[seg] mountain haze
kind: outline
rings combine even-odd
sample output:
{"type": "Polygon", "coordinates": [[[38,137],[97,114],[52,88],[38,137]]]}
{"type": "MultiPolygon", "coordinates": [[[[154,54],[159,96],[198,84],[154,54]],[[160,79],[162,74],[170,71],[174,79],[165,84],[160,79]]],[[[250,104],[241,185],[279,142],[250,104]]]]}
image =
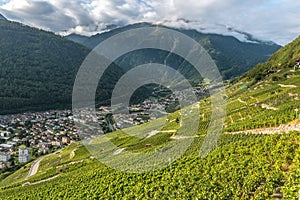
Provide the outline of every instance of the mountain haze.
{"type": "MultiPolygon", "coordinates": [[[[215,34],[207,34],[199,32],[195,30],[177,29],[173,28],[173,29],[189,36],[200,43],[208,52],[215,61],[224,79],[231,79],[240,76],[258,63],[266,61],[269,57],[271,55],[280,48],[280,46],[270,42],[257,41],[250,43],[246,42],[242,42],[232,36],[226,36],[215,34]]],[[[152,51],[149,53],[137,52],[130,55],[133,58],[120,58],[116,63],[122,68],[127,70],[129,66],[135,66],[144,62],[155,59],[156,62],[163,63],[169,52],[164,53],[152,51]]],[[[155,25],[147,23],[139,23],[115,29],[99,34],[93,36],[82,42],[81,43],[88,48],[92,49],[106,39],[116,34],[136,28],[150,27],[155,25]]],[[[191,67],[187,63],[183,63],[181,71],[187,73],[191,67]]],[[[173,59],[169,59],[168,62],[173,67],[172,63],[177,63],[178,58],[173,56],[173,59]]],[[[72,36],[68,36],[69,39],[76,41],[72,36]]],[[[189,78],[192,79],[200,79],[197,77],[189,78]]],[[[191,74],[196,74],[192,72],[189,72],[191,74]]]]}

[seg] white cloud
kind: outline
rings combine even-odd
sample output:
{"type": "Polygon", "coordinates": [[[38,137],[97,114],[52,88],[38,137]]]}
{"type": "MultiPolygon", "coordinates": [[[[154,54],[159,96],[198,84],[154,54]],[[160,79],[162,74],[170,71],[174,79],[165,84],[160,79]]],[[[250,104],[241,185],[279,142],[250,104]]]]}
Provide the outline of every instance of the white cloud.
{"type": "Polygon", "coordinates": [[[73,32],[85,34],[92,34],[100,31],[108,25],[113,24],[120,26],[132,23],[140,22],[144,21],[156,23],[163,23],[168,25],[199,29],[201,31],[204,27],[206,32],[213,32],[230,34],[225,27],[231,27],[248,32],[259,38],[267,40],[272,40],[281,44],[285,44],[299,35],[300,25],[300,20],[296,8],[300,7],[300,2],[289,0],[253,0],[249,1],[231,0],[126,0],[10,0],[6,0],[0,8],[0,13],[4,14],[7,18],[20,21],[29,25],[35,26],[57,32],[64,32],[66,29],[68,33],[73,32]],[[185,19],[190,21],[180,20],[177,19],[185,19]]]}

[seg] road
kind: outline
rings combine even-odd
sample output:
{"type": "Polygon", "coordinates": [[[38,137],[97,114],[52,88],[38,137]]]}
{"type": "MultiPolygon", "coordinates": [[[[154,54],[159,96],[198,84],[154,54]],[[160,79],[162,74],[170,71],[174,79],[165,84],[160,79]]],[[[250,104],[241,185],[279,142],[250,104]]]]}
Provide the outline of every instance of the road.
{"type": "Polygon", "coordinates": [[[38,170],[40,162],[47,156],[44,156],[38,159],[39,160],[34,161],[34,163],[32,164],[28,174],[26,177],[26,179],[27,179],[32,176],[36,174],[38,170]]]}
{"type": "Polygon", "coordinates": [[[33,162],[33,164],[32,164],[28,174],[26,177],[26,179],[27,179],[32,176],[36,174],[38,171],[39,166],[41,161],[45,158],[51,155],[53,155],[59,153],[61,150],[58,151],[51,154],[46,155],[40,158],[33,162]]]}

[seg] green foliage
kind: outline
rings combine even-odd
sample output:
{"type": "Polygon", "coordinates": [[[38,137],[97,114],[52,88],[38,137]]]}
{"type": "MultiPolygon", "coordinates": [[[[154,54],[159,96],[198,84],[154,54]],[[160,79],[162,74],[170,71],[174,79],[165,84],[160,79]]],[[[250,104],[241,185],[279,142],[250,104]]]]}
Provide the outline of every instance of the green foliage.
{"type": "Polygon", "coordinates": [[[205,158],[198,157],[199,147],[195,146],[191,146],[192,151],[166,168],[155,172],[151,172],[143,174],[135,174],[125,173],[111,169],[96,161],[89,161],[71,166],[60,174],[60,176],[50,181],[31,186],[6,189],[0,193],[0,198],[13,199],[17,197],[21,199],[39,199],[46,196],[49,199],[58,199],[62,198],[77,199],[130,199],[134,198],[147,199],[219,199],[271,199],[277,187],[282,187],[287,181],[291,180],[289,170],[296,164],[294,158],[299,152],[299,147],[300,137],[298,133],[290,133],[292,134],[267,136],[249,135],[222,136],[218,148],[212,152],[205,158]]]}
{"type": "Polygon", "coordinates": [[[285,79],[283,75],[287,72],[283,71],[277,74],[277,76],[282,78],[275,82],[271,81],[255,84],[250,87],[244,92],[240,87],[240,83],[233,86],[228,90],[229,99],[227,103],[227,111],[225,131],[229,132],[261,128],[276,127],[282,124],[286,124],[296,119],[296,114],[295,109],[300,108],[300,100],[297,96],[300,92],[300,83],[299,78],[300,72],[295,72],[291,78],[285,79]],[[294,86],[292,87],[281,87],[280,84],[294,86]],[[264,106],[272,107],[270,108],[265,108],[264,106]]]}
{"type": "MultiPolygon", "coordinates": [[[[15,112],[20,112],[30,110],[64,109],[71,106],[72,90],[77,71],[90,50],[79,44],[74,43],[64,38],[54,34],[26,26],[19,23],[4,20],[0,20],[0,43],[1,47],[0,56],[0,114],[15,112]]],[[[102,88],[99,89],[97,97],[102,96],[99,99],[100,102],[109,99],[109,94],[108,89],[113,87],[113,81],[120,76],[122,70],[112,65],[106,74],[110,75],[100,81],[102,88]],[[102,95],[99,95],[100,91],[102,95]]]]}
{"type": "Polygon", "coordinates": [[[300,58],[300,37],[298,37],[298,38],[289,44],[284,47],[280,49],[270,57],[266,63],[260,63],[241,77],[241,79],[245,79],[250,80],[255,79],[256,82],[264,79],[267,77],[269,70],[272,70],[276,72],[278,70],[289,69],[293,69],[294,66],[297,59],[300,58]]]}

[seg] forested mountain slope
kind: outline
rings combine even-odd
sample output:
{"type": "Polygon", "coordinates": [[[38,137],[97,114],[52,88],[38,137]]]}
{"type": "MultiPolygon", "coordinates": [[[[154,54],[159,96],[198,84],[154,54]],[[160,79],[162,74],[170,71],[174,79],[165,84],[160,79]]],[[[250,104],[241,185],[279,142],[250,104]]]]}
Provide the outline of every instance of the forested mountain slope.
{"type": "MultiPolygon", "coordinates": [[[[72,89],[77,72],[80,66],[90,50],[81,45],[70,41],[60,36],[34,28],[29,27],[22,24],[5,20],[0,20],[0,45],[1,49],[0,54],[0,114],[32,110],[63,109],[71,106],[72,89]]],[[[112,71],[112,75],[102,81],[106,89],[112,87],[111,80],[114,80],[114,74],[121,73],[122,70],[116,67],[112,71]]],[[[110,98],[103,89],[102,100],[110,98]]]]}

